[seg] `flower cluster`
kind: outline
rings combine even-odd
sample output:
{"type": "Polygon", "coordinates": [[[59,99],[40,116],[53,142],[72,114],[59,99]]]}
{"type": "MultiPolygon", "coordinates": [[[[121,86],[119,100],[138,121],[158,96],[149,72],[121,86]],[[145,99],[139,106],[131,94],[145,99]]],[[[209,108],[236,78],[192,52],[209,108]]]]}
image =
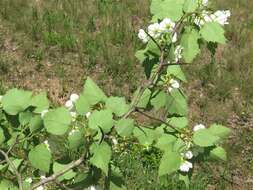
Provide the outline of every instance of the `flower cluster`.
{"type": "Polygon", "coordinates": [[[171,80],[170,78],[168,90],[170,92],[174,89],[178,89],[180,86],[179,82],[176,80],[172,78],[171,80]]]}
{"type": "Polygon", "coordinates": [[[164,19],[164,20],[159,23],[154,23],[148,26],[148,32],[146,32],[142,29],[139,30],[138,36],[140,40],[142,40],[143,43],[147,43],[150,39],[150,36],[156,40],[159,39],[166,34],[173,34],[173,36],[170,36],[171,40],[173,43],[177,41],[177,34],[172,32],[174,31],[176,24],[171,19],[167,18],[164,19]]]}
{"type": "Polygon", "coordinates": [[[219,10],[215,12],[216,13],[211,14],[207,11],[203,11],[201,15],[195,18],[194,23],[200,27],[204,25],[205,23],[210,22],[216,22],[220,24],[220,25],[224,25],[229,24],[228,19],[231,15],[231,12],[228,10],[219,10]]]}

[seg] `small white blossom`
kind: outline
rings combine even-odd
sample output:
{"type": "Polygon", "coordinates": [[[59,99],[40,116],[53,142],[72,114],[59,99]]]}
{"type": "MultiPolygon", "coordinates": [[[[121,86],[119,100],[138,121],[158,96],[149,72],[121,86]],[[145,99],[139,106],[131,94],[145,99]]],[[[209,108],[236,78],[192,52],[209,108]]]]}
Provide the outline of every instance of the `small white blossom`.
{"type": "Polygon", "coordinates": [[[157,38],[159,38],[161,34],[161,32],[160,25],[157,23],[155,23],[148,26],[148,31],[149,35],[156,39],[157,38]]]}
{"type": "Polygon", "coordinates": [[[74,107],[73,102],[70,100],[69,100],[65,103],[65,107],[70,110],[74,107]]]}
{"type": "Polygon", "coordinates": [[[170,92],[174,89],[178,89],[180,86],[179,82],[178,81],[174,79],[170,79],[170,82],[169,80],[170,85],[168,89],[169,93],[170,92]]]}
{"type": "Polygon", "coordinates": [[[25,182],[29,183],[30,184],[31,184],[33,180],[32,179],[30,176],[29,178],[25,179],[25,182]]]}
{"type": "Polygon", "coordinates": [[[49,110],[47,108],[45,111],[44,109],[41,113],[41,114],[42,119],[45,115],[45,114],[49,112],[49,110]]]}
{"type": "Polygon", "coordinates": [[[147,43],[149,41],[149,37],[143,29],[140,29],[138,34],[138,38],[141,40],[142,40],[143,43],[147,43]]]}
{"type": "Polygon", "coordinates": [[[175,61],[176,63],[180,61],[179,60],[183,57],[182,56],[183,47],[179,45],[175,48],[175,53],[174,51],[175,57],[175,61]]]}
{"type": "Polygon", "coordinates": [[[193,158],[193,154],[192,151],[187,151],[184,155],[185,158],[188,159],[192,159],[193,158]]]}
{"type": "Polygon", "coordinates": [[[193,131],[196,131],[207,128],[202,124],[197,124],[199,125],[194,126],[193,131]]]}
{"type": "Polygon", "coordinates": [[[48,142],[48,140],[45,140],[43,143],[45,144],[48,150],[50,150],[50,146],[48,142]]]}
{"type": "Polygon", "coordinates": [[[72,102],[76,102],[79,98],[79,95],[75,94],[71,94],[70,99],[72,102]]]}
{"type": "Polygon", "coordinates": [[[44,187],[42,186],[40,186],[35,189],[37,190],[44,190],[44,187]]]}
{"type": "Polygon", "coordinates": [[[165,18],[162,22],[160,22],[159,26],[160,24],[160,31],[165,32],[172,32],[173,31],[175,27],[175,23],[170,19],[169,18],[165,18]]]}
{"type": "Polygon", "coordinates": [[[180,171],[185,172],[189,172],[189,171],[193,166],[191,162],[185,161],[180,167],[180,171]]]}
{"type": "Polygon", "coordinates": [[[207,6],[208,4],[208,0],[202,0],[202,4],[203,6],[207,6]]]}
{"type": "Polygon", "coordinates": [[[224,10],[222,11],[218,10],[220,11],[216,11],[213,15],[217,18],[212,19],[222,25],[224,25],[229,24],[228,19],[231,15],[231,12],[228,10],[224,11],[224,10]]]}
{"type": "Polygon", "coordinates": [[[91,114],[91,112],[87,112],[85,116],[87,117],[85,118],[89,118],[91,114]]]}

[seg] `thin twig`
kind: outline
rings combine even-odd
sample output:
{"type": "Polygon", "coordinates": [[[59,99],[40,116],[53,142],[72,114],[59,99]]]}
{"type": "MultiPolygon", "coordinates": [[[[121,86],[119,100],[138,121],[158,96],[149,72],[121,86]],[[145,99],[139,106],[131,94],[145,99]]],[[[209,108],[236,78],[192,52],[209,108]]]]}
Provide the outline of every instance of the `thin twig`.
{"type": "Polygon", "coordinates": [[[17,178],[19,186],[19,189],[22,190],[23,190],[23,183],[21,174],[19,173],[17,169],[13,163],[9,158],[7,153],[6,153],[2,150],[0,150],[0,153],[4,156],[7,163],[8,163],[15,174],[17,178]]]}
{"type": "Polygon", "coordinates": [[[33,190],[40,186],[44,185],[50,182],[54,181],[59,177],[63,175],[67,172],[73,168],[78,166],[83,162],[85,158],[85,154],[84,154],[77,160],[72,162],[65,167],[65,168],[58,172],[44,179],[43,179],[37,183],[32,185],[30,189],[28,190],[33,190]]]}

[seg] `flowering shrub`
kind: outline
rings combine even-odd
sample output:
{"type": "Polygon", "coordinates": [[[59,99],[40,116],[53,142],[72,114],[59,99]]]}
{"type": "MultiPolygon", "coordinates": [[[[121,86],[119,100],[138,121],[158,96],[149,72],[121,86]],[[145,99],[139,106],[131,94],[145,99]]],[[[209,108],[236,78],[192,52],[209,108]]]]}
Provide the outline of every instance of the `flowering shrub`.
{"type": "Polygon", "coordinates": [[[46,189],[51,182],[64,189],[69,187],[97,189],[95,182],[90,182],[88,178],[98,172],[103,175],[97,175],[106,180],[104,189],[126,189],[124,182],[120,183],[114,179],[121,177],[121,172],[117,166],[112,160],[114,152],[119,150],[121,142],[138,143],[141,147],[157,149],[162,152],[158,174],[162,176],[174,173],[189,187],[190,175],[200,157],[211,157],[226,161],[226,151],[219,145],[231,131],[224,126],[216,124],[206,127],[202,123],[194,126],[189,126],[187,115],[188,111],[187,104],[187,98],[181,86],[188,81],[180,67],[186,64],[190,64],[200,52],[200,46],[207,46],[212,53],[218,42],[224,44],[226,40],[224,33],[223,25],[228,24],[229,11],[215,11],[210,8],[207,0],[152,0],[151,5],[152,23],[145,29],[139,29],[138,37],[145,45],[144,49],[137,51],[136,56],[144,66],[147,82],[139,87],[134,94],[132,100],[129,104],[123,97],[108,97],[89,77],[85,82],[83,91],[80,95],[72,94],[65,105],[57,108],[51,107],[45,93],[37,94],[27,91],[16,89],[9,90],[0,99],[0,182],[0,189],[18,189],[22,190],[31,189],[46,189]],[[137,115],[142,115],[148,119],[156,121],[145,124],[138,122],[137,115]],[[57,146],[57,141],[61,141],[61,147],[57,146]],[[156,116],[156,112],[160,113],[160,117],[156,116]]]}

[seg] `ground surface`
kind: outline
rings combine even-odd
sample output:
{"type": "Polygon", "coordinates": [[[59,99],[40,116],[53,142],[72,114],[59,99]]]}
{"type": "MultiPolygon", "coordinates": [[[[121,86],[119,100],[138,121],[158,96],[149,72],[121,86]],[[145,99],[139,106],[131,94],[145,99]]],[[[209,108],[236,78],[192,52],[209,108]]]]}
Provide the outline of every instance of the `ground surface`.
{"type": "MultiPolygon", "coordinates": [[[[20,87],[37,91],[47,90],[51,100],[56,104],[63,103],[71,92],[80,92],[86,76],[90,76],[109,94],[125,95],[129,98],[141,79],[142,68],[134,57],[135,50],[141,46],[136,37],[136,31],[148,21],[148,1],[141,0],[103,1],[96,0],[78,1],[20,0],[1,0],[0,5],[0,92],[12,87],[20,87]]],[[[229,189],[242,190],[253,189],[253,120],[252,116],[253,90],[253,58],[252,54],[253,42],[253,0],[222,0],[215,2],[215,6],[232,10],[231,24],[227,28],[228,45],[218,48],[213,64],[209,55],[205,53],[196,60],[194,64],[185,68],[190,83],[187,89],[191,111],[190,115],[192,124],[197,122],[208,123],[219,122],[234,129],[230,138],[225,144],[229,153],[229,162],[219,165],[212,163],[207,166],[201,166],[203,173],[196,175],[193,189],[229,189]]]]}

